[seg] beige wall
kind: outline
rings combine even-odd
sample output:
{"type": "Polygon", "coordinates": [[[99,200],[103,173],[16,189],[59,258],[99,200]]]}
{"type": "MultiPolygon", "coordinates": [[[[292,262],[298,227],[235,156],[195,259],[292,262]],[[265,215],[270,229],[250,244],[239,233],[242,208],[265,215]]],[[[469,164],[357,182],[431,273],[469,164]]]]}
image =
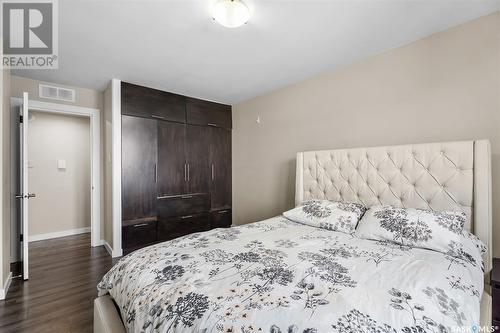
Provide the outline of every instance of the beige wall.
{"type": "Polygon", "coordinates": [[[99,91],[95,90],[71,86],[62,85],[55,83],[45,82],[13,75],[11,79],[11,95],[14,97],[22,97],[22,92],[28,92],[30,99],[34,99],[47,102],[65,104],[93,108],[102,110],[103,102],[103,93],[99,91]],[[75,102],[71,102],[59,101],[51,99],[41,98],[39,95],[39,83],[45,83],[53,85],[75,89],[76,93],[76,97],[75,102]]]}
{"type": "Polygon", "coordinates": [[[0,80],[1,84],[0,94],[1,94],[0,100],[2,101],[0,108],[1,113],[0,122],[0,138],[1,142],[0,146],[2,151],[2,161],[0,165],[1,171],[1,187],[0,192],[1,212],[2,222],[0,230],[2,243],[1,248],[2,253],[1,257],[0,274],[0,289],[4,288],[6,279],[8,278],[10,271],[10,224],[11,200],[10,165],[10,90],[11,86],[10,82],[11,78],[9,70],[0,70],[1,76],[0,80]]]}
{"type": "Polygon", "coordinates": [[[295,155],[297,151],[458,140],[479,139],[485,138],[491,140],[493,153],[494,180],[494,245],[494,254],[500,257],[500,65],[500,16],[498,12],[351,65],[333,73],[328,73],[259,97],[238,104],[233,107],[233,215],[235,224],[243,224],[276,215],[292,207],[294,203],[295,155]],[[257,116],[262,120],[260,124],[256,123],[257,116]]]}
{"type": "Polygon", "coordinates": [[[90,228],[91,215],[90,194],[90,122],[88,117],[79,117],[40,112],[30,111],[28,139],[28,172],[30,192],[36,193],[36,200],[30,200],[29,211],[29,235],[31,236],[83,228],[90,228]],[[58,169],[57,160],[65,160],[67,169],[58,169]]]}

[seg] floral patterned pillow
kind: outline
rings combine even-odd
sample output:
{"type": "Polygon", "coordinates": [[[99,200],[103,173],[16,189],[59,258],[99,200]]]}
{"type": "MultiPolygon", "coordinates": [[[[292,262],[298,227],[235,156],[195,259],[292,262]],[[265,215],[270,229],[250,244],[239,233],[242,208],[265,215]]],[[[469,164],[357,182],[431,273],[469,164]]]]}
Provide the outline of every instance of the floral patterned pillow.
{"type": "Polygon", "coordinates": [[[306,202],[302,205],[283,213],[284,216],[288,219],[295,222],[308,225],[325,229],[347,233],[353,233],[359,220],[367,209],[362,204],[356,203],[334,202],[326,200],[313,200],[306,202]]]}
{"type": "Polygon", "coordinates": [[[472,246],[476,247],[478,251],[479,251],[481,255],[485,254],[487,252],[487,248],[483,242],[475,235],[469,232],[464,230],[463,235],[468,239],[472,246]]]}
{"type": "Polygon", "coordinates": [[[402,246],[422,248],[438,251],[452,257],[460,257],[471,264],[478,265],[482,264],[481,257],[484,246],[479,239],[463,229],[466,218],[465,214],[461,212],[438,212],[409,208],[401,208],[390,206],[374,206],[367,211],[359,223],[355,235],[360,238],[382,241],[390,241],[402,246]]]}

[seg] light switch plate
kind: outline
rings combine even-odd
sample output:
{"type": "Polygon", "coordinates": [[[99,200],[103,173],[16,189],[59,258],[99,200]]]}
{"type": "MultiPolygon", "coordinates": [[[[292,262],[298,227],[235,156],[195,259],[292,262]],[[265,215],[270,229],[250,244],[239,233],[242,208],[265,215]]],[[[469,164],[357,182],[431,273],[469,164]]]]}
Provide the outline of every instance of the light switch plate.
{"type": "Polygon", "coordinates": [[[65,170],[66,168],[66,160],[63,160],[61,159],[57,161],[57,168],[60,170],[65,170]]]}

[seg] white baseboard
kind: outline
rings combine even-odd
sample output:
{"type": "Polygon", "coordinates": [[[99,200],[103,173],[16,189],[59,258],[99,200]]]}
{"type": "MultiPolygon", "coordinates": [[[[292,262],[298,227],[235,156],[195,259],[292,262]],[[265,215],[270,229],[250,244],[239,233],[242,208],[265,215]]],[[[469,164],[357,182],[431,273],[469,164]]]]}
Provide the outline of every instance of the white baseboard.
{"type": "Polygon", "coordinates": [[[113,250],[112,248],[107,241],[103,240],[102,239],[103,244],[108,252],[112,258],[120,257],[123,255],[123,251],[121,249],[119,250],[113,250]]]}
{"type": "Polygon", "coordinates": [[[107,242],[104,240],[103,240],[105,248],[110,255],[111,257],[112,255],[112,249],[108,242],[107,242]]]}
{"type": "Polygon", "coordinates": [[[123,256],[123,250],[121,249],[115,249],[114,248],[112,257],[114,258],[123,256]]]}
{"type": "Polygon", "coordinates": [[[12,280],[12,274],[10,271],[9,274],[6,280],[3,285],[3,287],[4,288],[0,289],[0,300],[4,300],[5,299],[9,288],[12,280]]]}
{"type": "Polygon", "coordinates": [[[28,242],[32,242],[37,241],[50,239],[68,236],[91,232],[91,228],[90,227],[87,227],[83,228],[73,229],[56,232],[42,234],[34,235],[28,237],[28,242]]]}

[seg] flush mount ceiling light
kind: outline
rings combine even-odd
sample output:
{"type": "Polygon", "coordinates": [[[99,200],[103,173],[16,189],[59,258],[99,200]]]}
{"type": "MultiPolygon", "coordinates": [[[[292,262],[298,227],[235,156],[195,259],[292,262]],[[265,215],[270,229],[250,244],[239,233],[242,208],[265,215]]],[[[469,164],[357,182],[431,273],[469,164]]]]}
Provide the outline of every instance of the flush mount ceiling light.
{"type": "Polygon", "coordinates": [[[219,0],[213,7],[212,15],[215,21],[224,26],[230,28],[235,28],[247,23],[250,17],[250,12],[248,7],[240,0],[219,0]]]}

